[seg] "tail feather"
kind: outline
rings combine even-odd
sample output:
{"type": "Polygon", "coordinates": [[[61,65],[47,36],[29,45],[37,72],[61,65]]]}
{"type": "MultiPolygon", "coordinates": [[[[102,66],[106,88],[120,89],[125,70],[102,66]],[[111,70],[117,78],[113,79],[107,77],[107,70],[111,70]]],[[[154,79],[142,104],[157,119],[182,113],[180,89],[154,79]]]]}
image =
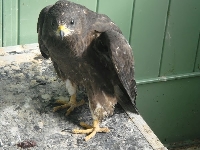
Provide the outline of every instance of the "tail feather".
{"type": "Polygon", "coordinates": [[[126,92],[123,91],[126,91],[122,89],[118,86],[115,87],[115,92],[117,95],[117,101],[122,107],[125,111],[128,111],[132,113],[139,114],[139,112],[137,108],[136,107],[135,103],[134,102],[133,104],[134,100],[131,100],[131,99],[126,92]]]}

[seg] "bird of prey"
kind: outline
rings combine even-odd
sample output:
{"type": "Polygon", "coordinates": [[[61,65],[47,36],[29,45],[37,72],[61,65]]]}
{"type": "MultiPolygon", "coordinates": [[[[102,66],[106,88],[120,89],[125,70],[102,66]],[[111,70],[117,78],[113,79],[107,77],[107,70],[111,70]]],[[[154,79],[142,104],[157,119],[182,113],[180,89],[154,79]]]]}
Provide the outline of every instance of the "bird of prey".
{"type": "Polygon", "coordinates": [[[51,58],[53,65],[58,76],[66,83],[66,87],[71,97],[68,103],[59,100],[56,102],[61,104],[60,106],[54,107],[54,111],[60,109],[69,107],[66,114],[68,115],[74,108],[84,104],[84,100],[77,102],[76,99],[76,90],[79,85],[84,86],[86,90],[89,102],[89,106],[93,120],[93,126],[82,122],[79,124],[87,129],[83,130],[74,129],[72,133],[81,133],[88,134],[85,138],[86,141],[93,137],[98,132],[109,132],[108,127],[100,128],[99,125],[102,119],[113,114],[115,104],[120,101],[123,102],[128,103],[133,106],[132,110],[134,113],[138,113],[135,105],[136,93],[136,83],[134,79],[134,64],[132,50],[130,46],[119,28],[111,20],[108,16],[94,12],[81,5],[65,0],[59,0],[54,5],[48,6],[42,9],[39,15],[37,27],[39,47],[42,55],[45,58],[51,58]]]}

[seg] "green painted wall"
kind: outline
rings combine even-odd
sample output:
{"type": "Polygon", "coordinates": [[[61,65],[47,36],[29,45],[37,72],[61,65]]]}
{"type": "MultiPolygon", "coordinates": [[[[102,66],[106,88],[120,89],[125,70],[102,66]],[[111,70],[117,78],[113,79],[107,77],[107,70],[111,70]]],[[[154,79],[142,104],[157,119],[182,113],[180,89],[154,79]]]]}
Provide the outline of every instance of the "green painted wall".
{"type": "Polygon", "coordinates": [[[185,78],[181,78],[184,76],[180,76],[180,79],[178,79],[153,83],[145,84],[138,85],[138,98],[137,105],[139,108],[140,112],[145,119],[150,125],[152,129],[157,135],[163,143],[172,143],[176,141],[184,141],[188,139],[195,139],[200,138],[200,125],[199,127],[200,119],[200,108],[199,110],[200,104],[200,73],[195,75],[189,75],[185,78]]]}
{"type": "MultiPolygon", "coordinates": [[[[17,44],[35,43],[37,42],[37,23],[38,15],[43,7],[55,3],[56,0],[46,0],[42,2],[40,1],[42,0],[18,0],[18,9],[19,7],[18,14],[19,21],[18,24],[18,42],[17,44]]],[[[3,0],[5,1],[7,0],[3,0]]],[[[14,0],[10,0],[12,1],[14,0]]]]}
{"type": "Polygon", "coordinates": [[[137,79],[151,78],[156,77],[158,76],[161,56],[162,51],[163,39],[165,31],[165,27],[167,14],[168,4],[169,2],[165,0],[150,0],[152,1],[144,0],[136,0],[133,15],[132,27],[131,38],[130,43],[133,49],[136,63],[136,74],[137,79]],[[138,68],[137,66],[138,64],[139,66],[138,68]]]}
{"type": "Polygon", "coordinates": [[[196,56],[195,62],[194,71],[200,71],[200,33],[199,31],[199,36],[198,43],[197,47],[196,56]]]}
{"type": "Polygon", "coordinates": [[[190,1],[186,0],[172,0],[171,2],[168,20],[164,45],[162,61],[161,66],[161,70],[160,74],[164,76],[183,73],[192,72],[194,68],[195,57],[197,48],[200,29],[200,22],[198,18],[200,17],[200,1],[198,0],[194,0],[190,1]]]}
{"type": "Polygon", "coordinates": [[[18,3],[17,1],[9,0],[3,0],[2,5],[2,20],[3,18],[2,27],[2,37],[3,35],[2,41],[2,45],[16,45],[17,43],[18,26],[18,14],[17,9],[18,3]]]}
{"type": "MultiPolygon", "coordinates": [[[[199,126],[200,120],[200,114],[199,110],[200,104],[200,19],[200,0],[71,0],[74,2],[84,5],[94,11],[108,15],[121,29],[126,38],[128,39],[133,49],[135,61],[136,75],[138,86],[138,92],[137,105],[142,115],[150,126],[162,141],[164,143],[189,140],[200,138],[200,130],[199,126]]],[[[42,8],[47,5],[53,4],[57,0],[0,0],[0,46],[6,46],[33,43],[37,42],[36,24],[39,13],[42,8]]]]}

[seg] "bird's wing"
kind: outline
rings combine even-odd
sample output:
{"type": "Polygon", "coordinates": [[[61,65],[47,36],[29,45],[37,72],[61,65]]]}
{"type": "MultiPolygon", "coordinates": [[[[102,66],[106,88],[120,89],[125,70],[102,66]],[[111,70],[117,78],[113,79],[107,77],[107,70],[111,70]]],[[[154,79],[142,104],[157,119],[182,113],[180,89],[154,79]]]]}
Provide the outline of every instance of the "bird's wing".
{"type": "Polygon", "coordinates": [[[100,40],[104,48],[105,46],[108,52],[107,54],[115,69],[116,73],[118,76],[119,80],[120,80],[123,87],[123,92],[125,91],[128,95],[130,99],[130,100],[127,101],[127,98],[124,102],[127,104],[131,102],[132,102],[135,111],[134,112],[138,113],[137,109],[135,108],[136,102],[135,104],[136,98],[136,83],[134,77],[134,63],[132,49],[129,44],[128,42],[123,35],[119,32],[111,29],[101,33],[101,34],[99,37],[100,40]]]}
{"type": "Polygon", "coordinates": [[[48,50],[45,46],[42,39],[42,34],[43,26],[46,15],[47,14],[49,9],[51,6],[51,5],[48,6],[42,9],[39,15],[37,26],[38,40],[40,51],[43,57],[47,59],[49,58],[49,54],[48,50]]]}
{"type": "Polygon", "coordinates": [[[88,13],[88,17],[86,18],[90,19],[87,21],[89,22],[93,25],[91,25],[91,29],[89,30],[94,30],[101,33],[111,29],[117,32],[122,33],[122,32],[118,26],[116,26],[116,25],[107,15],[94,13],[93,12],[89,12],[91,13],[88,13]]]}

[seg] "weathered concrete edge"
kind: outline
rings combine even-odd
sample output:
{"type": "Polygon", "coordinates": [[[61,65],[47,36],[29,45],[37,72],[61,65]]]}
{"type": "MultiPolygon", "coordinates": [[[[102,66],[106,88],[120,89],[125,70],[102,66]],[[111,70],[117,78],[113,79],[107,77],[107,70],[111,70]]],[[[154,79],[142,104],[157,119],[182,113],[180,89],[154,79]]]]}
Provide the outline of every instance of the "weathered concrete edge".
{"type": "MultiPolygon", "coordinates": [[[[125,111],[135,125],[143,135],[145,138],[149,143],[152,147],[153,149],[158,150],[167,150],[166,146],[165,148],[164,146],[158,138],[150,128],[147,124],[142,117],[142,116],[126,111],[125,111]]],[[[6,59],[7,61],[6,63],[3,59],[4,56],[8,55],[13,52],[18,53],[26,51],[35,49],[34,53],[32,54],[27,54],[26,56],[26,60],[24,61],[27,61],[31,59],[33,59],[32,55],[39,54],[41,53],[38,50],[38,43],[32,43],[34,44],[29,44],[12,46],[4,47],[0,47],[0,66],[5,65],[3,64],[11,62],[16,60],[14,60],[13,61],[12,56],[8,56],[12,58],[10,60],[6,59]]],[[[122,104],[124,103],[120,103],[120,104],[124,110],[126,110],[126,107],[128,107],[122,104]]],[[[16,61],[19,62],[23,61],[23,58],[22,60],[21,57],[16,61]]]]}
{"type": "Polygon", "coordinates": [[[125,110],[131,110],[131,107],[133,106],[125,105],[127,104],[121,101],[119,101],[119,103],[125,111],[131,120],[138,129],[142,134],[148,142],[152,147],[153,149],[158,150],[167,150],[166,146],[165,148],[164,146],[158,138],[151,129],[142,117],[143,116],[130,112],[125,110]]]}

